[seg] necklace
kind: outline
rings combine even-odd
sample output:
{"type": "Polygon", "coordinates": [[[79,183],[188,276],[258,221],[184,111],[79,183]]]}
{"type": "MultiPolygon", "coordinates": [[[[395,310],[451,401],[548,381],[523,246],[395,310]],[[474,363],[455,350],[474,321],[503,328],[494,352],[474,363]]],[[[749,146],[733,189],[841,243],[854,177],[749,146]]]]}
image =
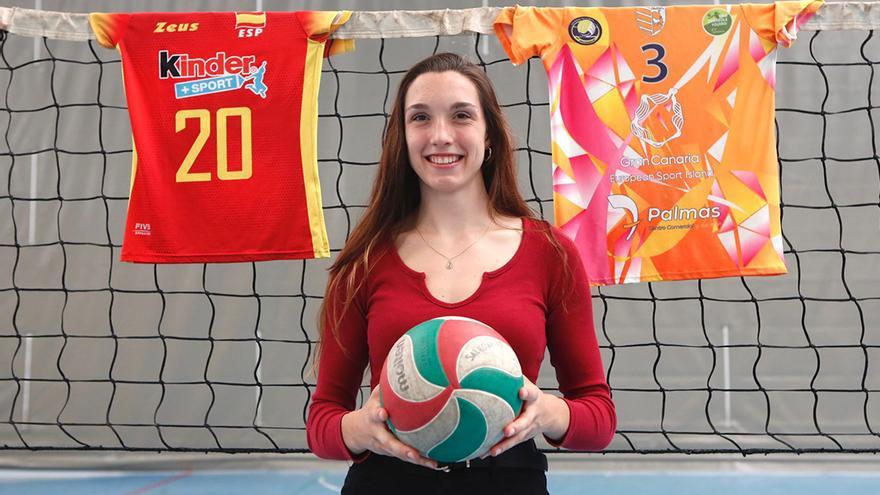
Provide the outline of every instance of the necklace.
{"type": "Polygon", "coordinates": [[[437,254],[447,260],[446,267],[447,271],[453,269],[453,265],[452,261],[466,252],[484,237],[488,231],[492,223],[493,222],[489,222],[484,230],[479,237],[478,237],[471,243],[456,255],[449,257],[434,248],[425,238],[419,229],[416,226],[416,231],[424,243],[428,247],[437,254]]]}

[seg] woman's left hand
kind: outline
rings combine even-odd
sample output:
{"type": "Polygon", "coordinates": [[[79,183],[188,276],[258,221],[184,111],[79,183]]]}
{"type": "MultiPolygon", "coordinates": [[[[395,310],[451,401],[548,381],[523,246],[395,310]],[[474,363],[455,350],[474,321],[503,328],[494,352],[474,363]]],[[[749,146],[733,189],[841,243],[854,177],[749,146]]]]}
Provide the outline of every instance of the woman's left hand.
{"type": "Polygon", "coordinates": [[[524,377],[524,384],[519,392],[519,396],[523,401],[523,405],[520,415],[504,428],[504,438],[490,449],[484,457],[490,456],[496,456],[518,444],[528,440],[542,433],[552,439],[561,439],[568,430],[570,415],[569,407],[561,398],[543,392],[528,379],[524,377]]]}

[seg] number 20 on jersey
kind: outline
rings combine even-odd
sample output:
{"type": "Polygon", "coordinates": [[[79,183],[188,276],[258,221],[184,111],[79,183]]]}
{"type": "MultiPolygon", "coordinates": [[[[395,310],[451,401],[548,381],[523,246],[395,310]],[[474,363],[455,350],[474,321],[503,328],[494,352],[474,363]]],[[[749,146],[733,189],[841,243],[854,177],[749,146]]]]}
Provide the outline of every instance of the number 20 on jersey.
{"type": "Polygon", "coordinates": [[[217,177],[221,180],[246,180],[252,176],[252,139],[251,110],[246,107],[219,108],[213,119],[210,109],[190,109],[178,111],[175,115],[175,131],[179,132],[185,129],[190,121],[195,120],[199,128],[198,134],[179,167],[176,174],[176,182],[203,182],[212,180],[212,174],[208,172],[190,172],[203,148],[211,135],[212,119],[216,126],[216,137],[217,177]],[[240,118],[241,146],[241,165],[240,170],[229,170],[227,131],[227,123],[230,118],[240,118]]]}

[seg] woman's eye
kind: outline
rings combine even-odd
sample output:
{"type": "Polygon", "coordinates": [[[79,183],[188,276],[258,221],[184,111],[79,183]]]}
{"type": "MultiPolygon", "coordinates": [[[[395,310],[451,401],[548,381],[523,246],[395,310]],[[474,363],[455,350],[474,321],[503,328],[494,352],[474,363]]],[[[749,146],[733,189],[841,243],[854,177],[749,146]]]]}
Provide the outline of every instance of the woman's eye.
{"type": "Polygon", "coordinates": [[[458,119],[470,119],[471,117],[471,115],[469,113],[465,112],[459,112],[455,114],[455,117],[458,119]]]}
{"type": "Polygon", "coordinates": [[[427,115],[423,114],[415,114],[410,117],[411,122],[412,121],[424,121],[428,119],[427,115]]]}

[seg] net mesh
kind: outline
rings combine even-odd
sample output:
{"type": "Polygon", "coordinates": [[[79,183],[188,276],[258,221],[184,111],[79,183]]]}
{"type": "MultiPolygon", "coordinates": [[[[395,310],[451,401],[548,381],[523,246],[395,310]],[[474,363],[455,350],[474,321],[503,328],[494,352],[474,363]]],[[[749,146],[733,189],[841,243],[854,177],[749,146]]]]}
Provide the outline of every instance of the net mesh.
{"type": "MultiPolygon", "coordinates": [[[[242,452],[308,452],[303,426],[315,378],[309,371],[318,336],[315,323],[329,260],[203,265],[132,265],[118,262],[129,188],[131,140],[117,54],[94,44],[25,37],[2,32],[0,43],[0,130],[0,359],[0,441],[5,449],[242,452]]],[[[875,76],[880,45],[873,31],[804,32],[794,48],[780,52],[777,120],[785,252],[790,274],[780,277],[654,283],[594,289],[593,300],[602,353],[619,416],[619,429],[607,453],[665,453],[880,452],[880,332],[875,324],[880,307],[880,158],[877,151],[880,86],[875,76]]],[[[325,213],[333,253],[337,253],[363,209],[377,164],[378,143],[397,81],[411,64],[437,50],[465,53],[489,73],[517,133],[520,184],[527,201],[542,217],[552,220],[547,82],[538,59],[514,69],[492,37],[459,36],[360,41],[357,52],[325,61],[319,108],[319,161],[325,213]]],[[[537,384],[547,391],[555,390],[554,372],[546,359],[537,384]]]]}

